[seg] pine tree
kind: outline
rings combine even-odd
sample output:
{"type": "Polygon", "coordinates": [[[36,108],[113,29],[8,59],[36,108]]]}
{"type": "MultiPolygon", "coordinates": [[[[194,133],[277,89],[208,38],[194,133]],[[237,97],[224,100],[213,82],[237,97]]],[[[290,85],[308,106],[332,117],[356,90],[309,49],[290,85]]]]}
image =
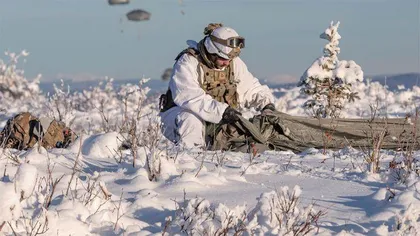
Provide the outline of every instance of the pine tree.
{"type": "Polygon", "coordinates": [[[363,81],[363,72],[360,67],[353,61],[339,61],[338,54],[340,53],[339,42],[341,38],[338,29],[340,22],[335,23],[331,22],[329,27],[319,37],[328,41],[323,50],[324,55],[316,59],[312,65],[307,69],[300,79],[298,86],[302,86],[301,92],[312,97],[304,103],[303,107],[311,112],[314,117],[328,117],[335,118],[340,117],[340,111],[344,108],[345,102],[352,103],[359,98],[356,92],[351,92],[352,84],[363,81]]]}

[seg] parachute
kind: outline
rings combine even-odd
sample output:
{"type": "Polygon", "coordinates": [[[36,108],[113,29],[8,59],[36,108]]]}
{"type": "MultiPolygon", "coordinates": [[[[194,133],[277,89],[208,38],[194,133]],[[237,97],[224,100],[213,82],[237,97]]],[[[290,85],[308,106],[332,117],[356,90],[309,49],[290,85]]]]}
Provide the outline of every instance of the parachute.
{"type": "Polygon", "coordinates": [[[108,4],[111,5],[115,5],[128,4],[129,2],[129,0],[108,0],[108,4]]]}
{"type": "Polygon", "coordinates": [[[140,21],[149,20],[151,15],[149,12],[139,9],[135,10],[133,10],[127,13],[126,16],[128,20],[133,21],[140,21]]]}

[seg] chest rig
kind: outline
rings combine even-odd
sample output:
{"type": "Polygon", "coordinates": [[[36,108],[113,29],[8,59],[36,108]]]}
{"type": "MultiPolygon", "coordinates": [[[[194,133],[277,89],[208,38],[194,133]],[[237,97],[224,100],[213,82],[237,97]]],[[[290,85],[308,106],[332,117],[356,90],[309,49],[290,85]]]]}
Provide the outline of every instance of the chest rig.
{"type": "MultiPolygon", "coordinates": [[[[198,78],[199,83],[202,89],[209,95],[214,99],[220,102],[226,103],[234,108],[238,108],[238,99],[237,86],[238,82],[235,79],[234,71],[233,67],[233,63],[231,63],[223,70],[216,70],[211,68],[207,66],[206,62],[207,58],[203,58],[199,51],[192,48],[189,48],[184,50],[177,56],[175,60],[178,60],[183,54],[187,53],[195,57],[199,62],[197,66],[198,78]]],[[[170,89],[168,89],[167,93],[162,95],[160,100],[161,112],[163,112],[175,106],[170,89]]]]}

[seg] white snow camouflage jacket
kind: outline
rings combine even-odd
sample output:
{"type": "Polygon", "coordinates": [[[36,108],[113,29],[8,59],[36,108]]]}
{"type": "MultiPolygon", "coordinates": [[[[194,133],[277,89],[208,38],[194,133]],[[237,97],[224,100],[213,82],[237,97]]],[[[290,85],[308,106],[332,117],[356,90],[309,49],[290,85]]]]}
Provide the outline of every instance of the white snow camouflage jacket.
{"type": "MultiPolygon", "coordinates": [[[[197,70],[198,60],[193,56],[186,53],[181,56],[175,64],[173,68],[173,74],[169,83],[169,87],[171,91],[174,102],[177,106],[190,111],[206,122],[217,123],[221,121],[223,113],[229,104],[219,102],[214,99],[203,90],[200,85],[203,81],[203,72],[201,68],[200,77],[197,70]]],[[[257,110],[261,109],[266,105],[273,102],[274,98],[270,90],[267,86],[261,84],[248,70],[244,62],[238,56],[232,60],[235,78],[235,81],[239,81],[237,86],[238,100],[240,108],[249,108],[253,107],[257,110]]]]}

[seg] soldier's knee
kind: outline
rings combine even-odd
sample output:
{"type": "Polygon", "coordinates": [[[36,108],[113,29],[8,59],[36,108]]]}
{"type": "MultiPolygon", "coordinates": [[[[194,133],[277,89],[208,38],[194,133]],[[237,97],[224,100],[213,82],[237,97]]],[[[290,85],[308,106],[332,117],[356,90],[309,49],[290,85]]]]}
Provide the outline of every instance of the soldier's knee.
{"type": "Polygon", "coordinates": [[[191,147],[200,146],[204,145],[204,122],[198,117],[192,113],[188,112],[183,112],[178,115],[176,123],[177,127],[178,141],[183,145],[187,147],[191,147]]]}
{"type": "Polygon", "coordinates": [[[199,117],[194,114],[190,112],[185,111],[183,112],[182,112],[177,116],[176,121],[177,126],[180,128],[183,126],[186,128],[199,129],[195,131],[200,131],[203,127],[203,122],[199,117]]]}

